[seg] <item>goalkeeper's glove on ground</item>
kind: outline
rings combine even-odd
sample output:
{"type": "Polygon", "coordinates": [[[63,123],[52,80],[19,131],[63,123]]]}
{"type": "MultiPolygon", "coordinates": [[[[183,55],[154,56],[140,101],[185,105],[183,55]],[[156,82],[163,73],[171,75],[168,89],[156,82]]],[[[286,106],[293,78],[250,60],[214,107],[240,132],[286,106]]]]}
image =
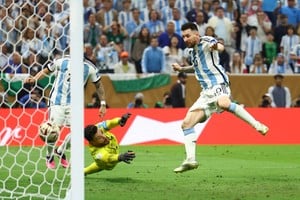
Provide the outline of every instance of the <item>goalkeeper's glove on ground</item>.
{"type": "Polygon", "coordinates": [[[131,114],[132,113],[127,113],[123,115],[122,114],[121,120],[120,118],[119,124],[122,128],[126,123],[131,114]]]}
{"type": "Polygon", "coordinates": [[[128,164],[130,164],[131,161],[136,157],[134,152],[132,151],[126,151],[128,152],[119,155],[118,158],[119,161],[122,161],[128,164]]]}

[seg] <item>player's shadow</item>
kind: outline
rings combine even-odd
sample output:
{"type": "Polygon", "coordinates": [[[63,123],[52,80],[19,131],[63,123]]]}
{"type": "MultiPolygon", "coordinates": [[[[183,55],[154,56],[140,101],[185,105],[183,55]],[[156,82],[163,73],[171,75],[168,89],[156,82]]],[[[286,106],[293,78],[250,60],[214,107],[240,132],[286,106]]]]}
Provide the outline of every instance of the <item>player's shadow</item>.
{"type": "Polygon", "coordinates": [[[135,179],[128,177],[120,177],[106,178],[90,177],[88,178],[91,179],[98,179],[98,180],[100,179],[107,182],[116,183],[135,183],[144,182],[141,180],[135,179]]]}

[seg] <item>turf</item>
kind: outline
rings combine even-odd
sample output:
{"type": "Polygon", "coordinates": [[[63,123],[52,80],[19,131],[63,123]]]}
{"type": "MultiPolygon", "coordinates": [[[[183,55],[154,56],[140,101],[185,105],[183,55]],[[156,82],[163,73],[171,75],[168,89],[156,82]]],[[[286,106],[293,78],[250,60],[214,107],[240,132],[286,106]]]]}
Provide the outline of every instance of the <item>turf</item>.
{"type": "MultiPolygon", "coordinates": [[[[125,151],[129,149],[135,151],[137,156],[132,164],[120,163],[111,171],[105,171],[90,175],[85,178],[85,200],[92,200],[98,199],[109,200],[114,200],[118,199],[125,200],[129,199],[156,200],[194,200],[207,200],[211,199],[230,200],[293,200],[300,199],[300,157],[299,146],[295,145],[257,146],[250,145],[236,146],[206,146],[200,145],[197,149],[197,157],[200,164],[198,169],[179,174],[175,174],[172,170],[182,162],[184,157],[184,148],[180,145],[173,146],[122,146],[120,150],[125,151]]],[[[35,164],[30,162],[24,166],[24,170],[21,171],[20,160],[28,160],[26,152],[30,151],[30,160],[38,159],[40,156],[40,151],[31,151],[30,148],[22,148],[22,152],[16,148],[9,147],[8,151],[21,154],[15,160],[13,154],[1,158],[1,164],[0,175],[2,182],[1,188],[5,188],[12,189],[16,187],[15,179],[10,177],[15,175],[20,176],[19,185],[30,185],[30,181],[36,183],[32,186],[27,188],[26,193],[32,193],[36,192],[38,183],[44,183],[40,185],[41,193],[46,191],[50,181],[56,176],[53,192],[59,191],[58,186],[68,181],[63,181],[65,170],[60,168],[55,171],[46,171],[45,176],[47,181],[42,180],[44,176],[40,173],[44,167],[44,160],[36,162],[38,167],[33,167],[35,164]],[[5,166],[13,166],[13,162],[19,163],[17,167],[12,167],[13,175],[9,175],[5,166]],[[34,172],[38,170],[38,175],[34,172]]],[[[92,162],[91,158],[86,148],[85,155],[86,164],[92,162]]],[[[7,197],[9,194],[0,190],[0,197],[7,197]]],[[[0,150],[1,155],[8,149],[1,147],[0,150]]],[[[29,199],[28,196],[21,199],[29,199]]]]}

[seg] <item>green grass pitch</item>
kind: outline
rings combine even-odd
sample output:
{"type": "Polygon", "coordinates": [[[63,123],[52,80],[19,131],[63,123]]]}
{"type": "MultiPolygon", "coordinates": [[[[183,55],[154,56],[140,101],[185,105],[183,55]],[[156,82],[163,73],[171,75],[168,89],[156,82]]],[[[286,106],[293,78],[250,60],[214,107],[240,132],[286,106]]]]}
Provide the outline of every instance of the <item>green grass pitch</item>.
{"type": "MultiPolygon", "coordinates": [[[[118,199],[125,200],[129,199],[146,200],[176,200],[256,200],[300,200],[300,153],[298,145],[227,145],[214,146],[208,145],[199,145],[197,148],[197,158],[200,164],[198,169],[179,174],[175,174],[172,170],[180,164],[184,158],[184,148],[181,144],[172,146],[122,146],[120,151],[132,150],[136,152],[137,156],[132,164],[120,163],[111,171],[105,171],[90,175],[85,178],[85,200],[92,200],[98,199],[107,200],[114,200],[118,199]]],[[[23,172],[20,166],[12,170],[13,175],[25,177],[20,180],[20,185],[27,185],[31,182],[35,183],[32,187],[28,187],[27,192],[34,193],[38,189],[34,186],[41,182],[41,192],[44,192],[53,178],[58,177],[54,185],[54,192],[59,191],[58,186],[65,183],[62,179],[66,169],[59,168],[55,171],[45,171],[47,181],[43,181],[43,175],[39,173],[35,175],[35,168],[40,171],[44,168],[44,160],[38,162],[36,167],[30,162],[23,172]],[[24,173],[29,175],[24,176],[24,173]]],[[[5,160],[1,159],[1,162],[5,162],[4,166],[13,166],[12,162],[17,162],[19,166],[24,159],[29,159],[24,152],[29,151],[32,160],[37,159],[41,156],[39,151],[30,151],[30,148],[23,148],[20,154],[15,160],[9,157],[5,160]]],[[[4,197],[10,194],[5,192],[1,192],[1,188],[15,188],[14,179],[10,178],[6,168],[1,167],[0,174],[1,180],[7,179],[5,183],[0,186],[0,197],[4,197]]],[[[86,148],[85,151],[85,165],[89,164],[92,160],[86,148]]],[[[1,156],[7,148],[1,147],[0,150],[1,156]]],[[[8,151],[12,152],[14,149],[10,146],[8,151]]],[[[23,199],[29,199],[29,197],[24,197],[23,199]]]]}

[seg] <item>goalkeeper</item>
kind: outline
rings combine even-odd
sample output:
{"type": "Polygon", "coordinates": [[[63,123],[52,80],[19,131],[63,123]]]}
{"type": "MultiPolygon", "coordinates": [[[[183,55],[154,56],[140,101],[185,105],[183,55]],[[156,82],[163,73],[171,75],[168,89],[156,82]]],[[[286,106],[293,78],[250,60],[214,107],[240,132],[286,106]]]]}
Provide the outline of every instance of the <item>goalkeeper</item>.
{"type": "Polygon", "coordinates": [[[112,170],[118,163],[123,161],[128,164],[135,158],[135,153],[131,151],[126,152],[121,154],[119,152],[119,147],[118,142],[114,134],[110,132],[110,128],[111,129],[119,125],[123,127],[126,123],[131,114],[127,113],[121,117],[117,117],[110,120],[103,121],[94,125],[89,125],[85,127],[84,131],[84,135],[85,139],[90,143],[88,147],[91,154],[94,160],[95,161],[84,169],[84,174],[85,176],[89,174],[95,173],[104,170],[112,170]]]}

